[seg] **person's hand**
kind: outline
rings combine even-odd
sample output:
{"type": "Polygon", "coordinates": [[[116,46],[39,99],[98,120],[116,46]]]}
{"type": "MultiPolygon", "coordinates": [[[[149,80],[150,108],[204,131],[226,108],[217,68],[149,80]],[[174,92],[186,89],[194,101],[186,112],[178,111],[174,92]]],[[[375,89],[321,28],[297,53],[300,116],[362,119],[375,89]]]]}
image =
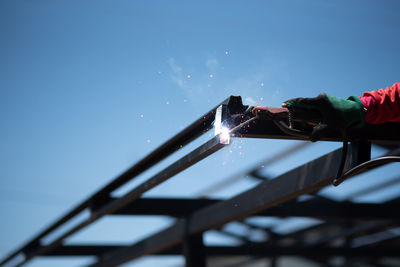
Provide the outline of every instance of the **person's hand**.
{"type": "Polygon", "coordinates": [[[286,107],[290,109],[291,107],[296,108],[315,110],[320,112],[322,117],[322,121],[314,127],[310,137],[310,141],[316,141],[333,129],[339,129],[343,132],[349,128],[361,128],[365,123],[365,114],[364,107],[360,99],[356,96],[351,96],[346,100],[326,94],[321,94],[313,98],[296,98],[285,101],[282,105],[282,107],[286,107]]]}

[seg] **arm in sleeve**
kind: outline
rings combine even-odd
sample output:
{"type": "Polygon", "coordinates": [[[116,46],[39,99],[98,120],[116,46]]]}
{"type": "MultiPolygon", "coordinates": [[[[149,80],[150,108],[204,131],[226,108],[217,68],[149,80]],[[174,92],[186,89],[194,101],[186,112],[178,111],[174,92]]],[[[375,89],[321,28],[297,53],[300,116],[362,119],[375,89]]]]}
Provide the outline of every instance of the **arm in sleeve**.
{"type": "Polygon", "coordinates": [[[365,122],[369,124],[378,124],[388,122],[400,122],[400,83],[395,83],[394,85],[385,89],[386,90],[381,89],[377,91],[366,92],[360,98],[366,110],[365,117],[365,122]]]}

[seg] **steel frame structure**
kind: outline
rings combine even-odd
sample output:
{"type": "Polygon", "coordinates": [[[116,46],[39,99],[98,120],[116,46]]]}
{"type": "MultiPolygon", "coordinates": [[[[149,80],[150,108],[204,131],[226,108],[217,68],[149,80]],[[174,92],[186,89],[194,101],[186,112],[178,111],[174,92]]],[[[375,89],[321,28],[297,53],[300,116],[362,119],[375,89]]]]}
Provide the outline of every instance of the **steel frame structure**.
{"type": "MultiPolygon", "coordinates": [[[[88,198],[26,244],[14,251],[0,262],[0,266],[21,266],[35,257],[58,256],[96,256],[96,261],[89,266],[116,266],[146,255],[184,255],[188,267],[203,267],[207,265],[206,257],[217,256],[242,255],[256,258],[274,258],[287,255],[298,256],[322,262],[333,256],[340,256],[346,259],[360,259],[377,263],[383,257],[400,257],[398,252],[399,236],[394,235],[381,241],[355,247],[351,245],[358,238],[376,233],[382,233],[399,225],[400,217],[398,211],[400,202],[396,200],[381,204],[365,204],[350,202],[340,202],[318,196],[308,201],[299,201],[297,197],[307,194],[313,194],[332,183],[338,169],[342,155],[342,149],[335,150],[272,179],[262,177],[255,169],[248,172],[251,177],[262,180],[257,186],[227,200],[195,198],[191,199],[172,199],[140,198],[144,193],[226,146],[218,135],[173,163],[121,197],[117,198],[110,196],[114,191],[192,141],[212,128],[217,108],[221,106],[237,105],[238,97],[230,97],[218,105],[115,179],[99,191],[88,198]],[[176,218],[176,222],[168,228],[129,246],[112,246],[101,244],[80,246],[63,244],[64,240],[106,215],[136,216],[149,215],[168,215],[176,218]],[[240,237],[245,243],[239,246],[205,246],[203,242],[203,233],[212,229],[219,229],[229,222],[237,221],[255,228],[260,228],[243,221],[250,216],[309,217],[322,219],[324,223],[285,235],[278,234],[267,228],[260,229],[269,235],[268,241],[260,243],[253,242],[245,237],[240,237]],[[90,215],[44,246],[44,239],[85,211],[89,211],[90,215]],[[304,237],[312,233],[319,233],[317,240],[310,241],[304,237]],[[332,241],[341,239],[347,241],[342,245],[332,245],[332,241]],[[290,240],[290,245],[285,245],[285,241],[290,240]]],[[[400,124],[389,123],[382,125],[369,125],[360,130],[349,131],[348,137],[351,144],[346,158],[345,171],[369,159],[370,155],[371,143],[384,145],[391,148],[387,155],[400,155],[400,124]]],[[[256,120],[245,127],[239,127],[230,135],[240,138],[263,138],[304,140],[304,138],[289,135],[281,131],[273,122],[256,120]]],[[[322,139],[326,141],[342,141],[340,133],[331,132],[322,139]]],[[[399,178],[379,186],[384,187],[399,182],[399,178]]],[[[372,192],[372,188],[358,194],[372,192]]],[[[370,170],[366,168],[359,173],[370,170]]]]}

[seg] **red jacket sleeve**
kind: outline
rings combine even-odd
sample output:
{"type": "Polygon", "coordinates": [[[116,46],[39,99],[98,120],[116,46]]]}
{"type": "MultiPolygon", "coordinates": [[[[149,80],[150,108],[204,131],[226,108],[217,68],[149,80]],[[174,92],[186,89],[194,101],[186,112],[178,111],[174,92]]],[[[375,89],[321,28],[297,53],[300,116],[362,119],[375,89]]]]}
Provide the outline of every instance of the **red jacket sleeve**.
{"type": "Polygon", "coordinates": [[[365,119],[366,123],[373,124],[377,124],[387,122],[400,122],[400,83],[395,83],[394,85],[385,89],[386,90],[381,89],[377,91],[366,92],[360,98],[363,104],[366,109],[365,119]]]}

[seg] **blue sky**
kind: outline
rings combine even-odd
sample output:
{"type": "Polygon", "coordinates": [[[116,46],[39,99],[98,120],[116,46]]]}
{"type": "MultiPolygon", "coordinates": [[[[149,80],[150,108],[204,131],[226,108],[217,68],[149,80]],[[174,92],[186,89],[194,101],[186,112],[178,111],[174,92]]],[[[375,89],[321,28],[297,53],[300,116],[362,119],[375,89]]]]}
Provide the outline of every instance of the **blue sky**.
{"type": "MultiPolygon", "coordinates": [[[[0,110],[1,118],[0,145],[0,257],[21,245],[49,224],[204,113],[230,95],[240,95],[249,104],[279,106],[284,100],[299,96],[314,96],[323,91],[341,97],[389,86],[399,81],[400,43],[399,1],[202,1],[7,1],[0,1],[0,110]]],[[[292,144],[286,141],[250,140],[236,141],[228,148],[149,193],[154,196],[192,195],[207,184],[250,166],[292,144]],[[213,174],[206,179],[201,175],[205,168],[213,174]]],[[[131,229],[126,233],[125,225],[138,225],[142,233],[169,223],[168,219],[149,218],[147,223],[133,219],[106,219],[95,226],[101,229],[76,236],[74,240],[88,239],[115,241],[121,238],[127,242],[139,237],[141,233],[131,229]],[[122,229],[102,238],[97,234],[112,225],[122,229]]],[[[317,144],[307,155],[308,159],[335,148],[338,144],[317,144]]],[[[52,260],[37,260],[27,266],[55,266],[52,260]]],[[[244,181],[239,188],[226,192],[226,196],[254,185],[244,181]]],[[[81,263],[75,262],[57,261],[57,266],[75,266],[81,263]]],[[[148,178],[157,168],[141,176],[138,180],[148,178]]],[[[143,260],[131,266],[150,266],[143,260]]],[[[282,164],[280,171],[289,168],[293,163],[282,164]]],[[[196,145],[209,139],[207,134],[196,145]]],[[[160,165],[172,162],[177,156],[160,165]]],[[[190,151],[194,145],[180,153],[190,151]]]]}

